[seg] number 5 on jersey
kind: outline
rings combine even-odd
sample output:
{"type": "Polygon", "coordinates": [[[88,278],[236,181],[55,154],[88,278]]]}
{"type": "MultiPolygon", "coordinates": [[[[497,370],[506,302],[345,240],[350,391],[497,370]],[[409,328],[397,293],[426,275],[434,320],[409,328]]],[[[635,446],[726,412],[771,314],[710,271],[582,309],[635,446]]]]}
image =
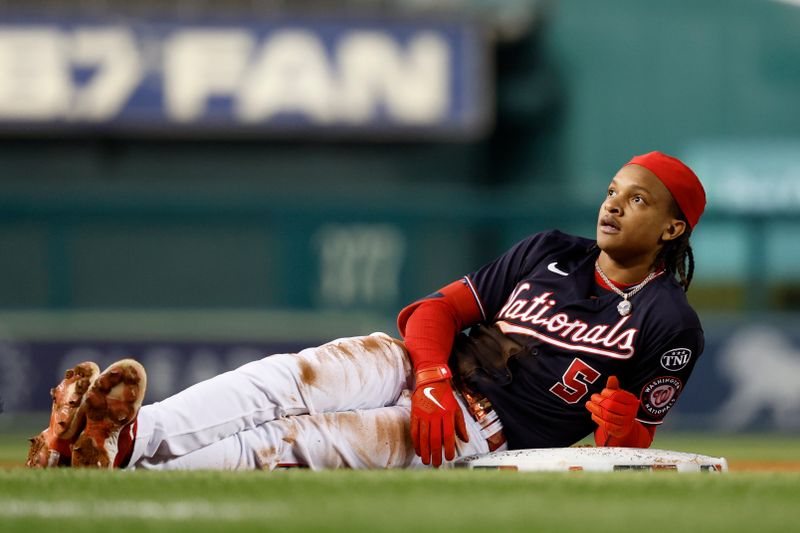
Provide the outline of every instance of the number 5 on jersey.
{"type": "Polygon", "coordinates": [[[588,388],[587,384],[592,384],[600,377],[600,373],[580,359],[576,357],[563,375],[562,382],[555,383],[550,389],[551,392],[569,404],[575,404],[588,393],[588,388]]]}

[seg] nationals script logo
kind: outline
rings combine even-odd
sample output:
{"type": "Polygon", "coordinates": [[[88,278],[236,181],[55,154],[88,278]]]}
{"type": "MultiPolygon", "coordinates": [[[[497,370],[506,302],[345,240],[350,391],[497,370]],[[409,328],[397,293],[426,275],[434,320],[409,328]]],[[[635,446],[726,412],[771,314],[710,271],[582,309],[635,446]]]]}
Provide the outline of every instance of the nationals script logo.
{"type": "Polygon", "coordinates": [[[568,314],[563,312],[550,315],[547,313],[556,305],[556,300],[550,298],[554,292],[544,292],[528,299],[521,294],[531,289],[531,283],[521,283],[512,293],[504,306],[497,315],[496,324],[505,333],[514,333],[534,337],[543,342],[568,350],[589,353],[617,359],[628,359],[634,355],[634,342],[638,329],[634,328],[622,329],[631,315],[622,317],[614,324],[601,324],[592,326],[578,319],[572,319],[568,314]],[[510,323],[502,319],[511,319],[517,323],[510,323]]]}

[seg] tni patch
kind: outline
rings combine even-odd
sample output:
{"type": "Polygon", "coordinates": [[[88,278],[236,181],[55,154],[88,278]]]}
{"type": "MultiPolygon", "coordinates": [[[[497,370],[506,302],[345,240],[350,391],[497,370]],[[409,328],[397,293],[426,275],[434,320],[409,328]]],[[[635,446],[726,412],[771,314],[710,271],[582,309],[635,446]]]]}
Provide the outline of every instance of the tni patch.
{"type": "Polygon", "coordinates": [[[660,362],[661,362],[661,366],[667,370],[675,372],[681,370],[688,364],[691,359],[692,354],[692,350],[688,348],[674,348],[662,354],[660,362]]]}

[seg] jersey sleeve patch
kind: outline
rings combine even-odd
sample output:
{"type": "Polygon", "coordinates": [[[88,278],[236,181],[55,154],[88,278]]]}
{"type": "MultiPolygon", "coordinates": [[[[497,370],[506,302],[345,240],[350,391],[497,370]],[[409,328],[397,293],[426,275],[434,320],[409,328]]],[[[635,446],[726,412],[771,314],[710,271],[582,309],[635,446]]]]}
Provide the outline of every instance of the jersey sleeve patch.
{"type": "Polygon", "coordinates": [[[660,362],[661,366],[666,370],[673,372],[679,371],[686,367],[692,357],[692,350],[689,348],[675,348],[661,354],[660,362]]]}
{"type": "Polygon", "coordinates": [[[642,409],[648,414],[658,420],[664,417],[676,402],[683,387],[681,380],[673,376],[663,376],[654,379],[645,385],[641,392],[640,400],[642,409]]]}

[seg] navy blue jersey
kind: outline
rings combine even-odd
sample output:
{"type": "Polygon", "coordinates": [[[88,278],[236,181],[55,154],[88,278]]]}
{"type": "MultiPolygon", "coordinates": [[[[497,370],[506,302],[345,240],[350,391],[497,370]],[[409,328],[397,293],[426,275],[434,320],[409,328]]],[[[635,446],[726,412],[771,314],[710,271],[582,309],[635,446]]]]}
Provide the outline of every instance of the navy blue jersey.
{"type": "Polygon", "coordinates": [[[502,422],[510,448],[557,447],[571,445],[594,431],[596,427],[584,405],[591,395],[603,389],[609,376],[618,376],[621,387],[641,398],[637,419],[644,424],[660,424],[681,393],[704,345],[703,332],[697,315],[687,302],[684,291],[670,272],[661,273],[630,298],[634,310],[622,317],[617,309],[621,296],[598,285],[595,278],[595,262],[599,253],[594,241],[554,231],[537,233],[520,242],[503,255],[465,278],[479,304],[485,323],[493,324],[521,343],[533,347],[530,354],[509,361],[513,377],[511,384],[501,385],[486,377],[474,384],[493,404],[502,422]]]}

